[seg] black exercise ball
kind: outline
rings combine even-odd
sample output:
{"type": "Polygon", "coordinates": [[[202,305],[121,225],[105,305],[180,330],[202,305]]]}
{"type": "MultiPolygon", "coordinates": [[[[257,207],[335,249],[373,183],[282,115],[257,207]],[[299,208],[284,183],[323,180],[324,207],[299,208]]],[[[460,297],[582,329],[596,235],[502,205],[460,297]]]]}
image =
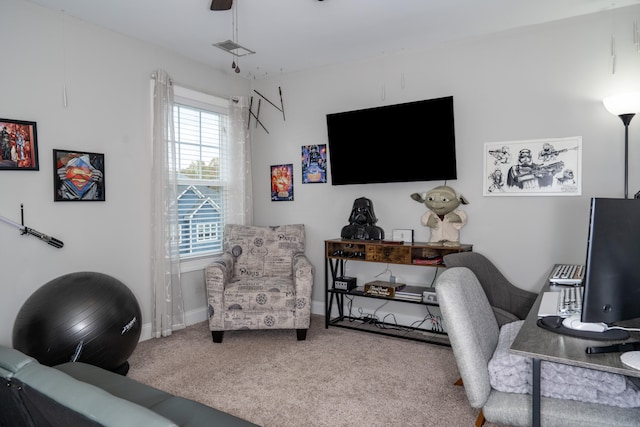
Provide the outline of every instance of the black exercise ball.
{"type": "Polygon", "coordinates": [[[141,333],[141,312],[137,301],[131,290],[120,281],[108,275],[94,272],[76,272],[53,279],[34,292],[25,302],[18,313],[13,328],[13,347],[34,358],[44,365],[51,366],[71,361],[83,362],[125,374],[128,369],[127,359],[134,351],[141,333]]]}

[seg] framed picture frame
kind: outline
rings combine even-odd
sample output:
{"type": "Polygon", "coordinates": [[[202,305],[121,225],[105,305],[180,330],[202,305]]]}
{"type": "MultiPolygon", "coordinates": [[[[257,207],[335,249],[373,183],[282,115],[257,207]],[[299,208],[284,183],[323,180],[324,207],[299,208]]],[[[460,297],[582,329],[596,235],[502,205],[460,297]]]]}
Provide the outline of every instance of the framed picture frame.
{"type": "Polygon", "coordinates": [[[279,165],[271,165],[271,201],[294,201],[293,164],[283,164],[279,165]]]}
{"type": "Polygon", "coordinates": [[[54,201],[105,201],[105,161],[104,154],[55,149],[53,151],[53,167],[54,201]]]}
{"type": "Polygon", "coordinates": [[[303,184],[310,183],[327,183],[326,161],[327,149],[325,144],[321,145],[310,145],[302,146],[301,151],[301,160],[302,182],[303,184]]]}
{"type": "Polygon", "coordinates": [[[37,139],[37,129],[36,122],[0,118],[0,170],[39,170],[38,150],[37,139]]]}
{"type": "Polygon", "coordinates": [[[483,153],[484,157],[483,196],[581,196],[582,168],[582,138],[577,136],[564,138],[485,143],[483,153]]]}
{"type": "Polygon", "coordinates": [[[414,243],[414,230],[412,229],[393,229],[392,232],[392,240],[395,241],[401,241],[405,243],[414,243]]]}

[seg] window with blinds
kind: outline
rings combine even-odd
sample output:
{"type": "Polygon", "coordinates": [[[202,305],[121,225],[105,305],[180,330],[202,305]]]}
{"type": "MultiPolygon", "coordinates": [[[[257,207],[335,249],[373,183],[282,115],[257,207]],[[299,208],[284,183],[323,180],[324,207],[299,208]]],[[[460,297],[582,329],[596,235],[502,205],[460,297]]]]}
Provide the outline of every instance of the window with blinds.
{"type": "Polygon", "coordinates": [[[225,215],[225,204],[227,197],[227,187],[223,177],[228,176],[225,169],[227,165],[228,115],[226,110],[219,105],[203,103],[186,97],[176,96],[173,113],[174,117],[174,129],[176,141],[176,157],[178,168],[178,184],[177,200],[180,229],[180,259],[191,259],[210,255],[221,252],[225,215]]]}

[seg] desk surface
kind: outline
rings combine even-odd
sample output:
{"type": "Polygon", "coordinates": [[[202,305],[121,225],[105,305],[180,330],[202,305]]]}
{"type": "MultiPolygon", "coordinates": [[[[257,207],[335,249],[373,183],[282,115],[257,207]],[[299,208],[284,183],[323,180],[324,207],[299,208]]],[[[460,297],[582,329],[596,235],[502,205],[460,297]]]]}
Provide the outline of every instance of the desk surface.
{"type": "MultiPolygon", "coordinates": [[[[620,360],[620,353],[587,354],[584,349],[589,346],[604,346],[629,341],[640,341],[640,332],[630,332],[631,336],[627,341],[596,341],[573,337],[552,332],[537,326],[537,315],[543,292],[550,290],[547,282],[530,311],[522,327],[512,345],[510,351],[515,354],[550,361],[637,377],[640,377],[640,371],[626,366],[620,360]]],[[[621,323],[621,326],[640,328],[640,318],[633,321],[621,323]]]]}

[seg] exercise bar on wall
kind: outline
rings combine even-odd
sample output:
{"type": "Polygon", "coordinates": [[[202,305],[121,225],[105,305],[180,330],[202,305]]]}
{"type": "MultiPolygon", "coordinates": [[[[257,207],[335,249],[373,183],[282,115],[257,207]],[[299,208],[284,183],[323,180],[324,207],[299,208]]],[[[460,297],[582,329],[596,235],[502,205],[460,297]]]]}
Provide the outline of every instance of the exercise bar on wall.
{"type": "MultiPolygon", "coordinates": [[[[36,230],[28,227],[24,226],[24,220],[22,220],[23,224],[20,224],[0,215],[0,221],[5,222],[5,223],[21,230],[21,234],[24,235],[29,234],[36,237],[52,246],[57,248],[61,248],[65,245],[62,241],[47,235],[36,230]]],[[[21,215],[23,218],[23,205],[21,205],[21,215]]]]}

